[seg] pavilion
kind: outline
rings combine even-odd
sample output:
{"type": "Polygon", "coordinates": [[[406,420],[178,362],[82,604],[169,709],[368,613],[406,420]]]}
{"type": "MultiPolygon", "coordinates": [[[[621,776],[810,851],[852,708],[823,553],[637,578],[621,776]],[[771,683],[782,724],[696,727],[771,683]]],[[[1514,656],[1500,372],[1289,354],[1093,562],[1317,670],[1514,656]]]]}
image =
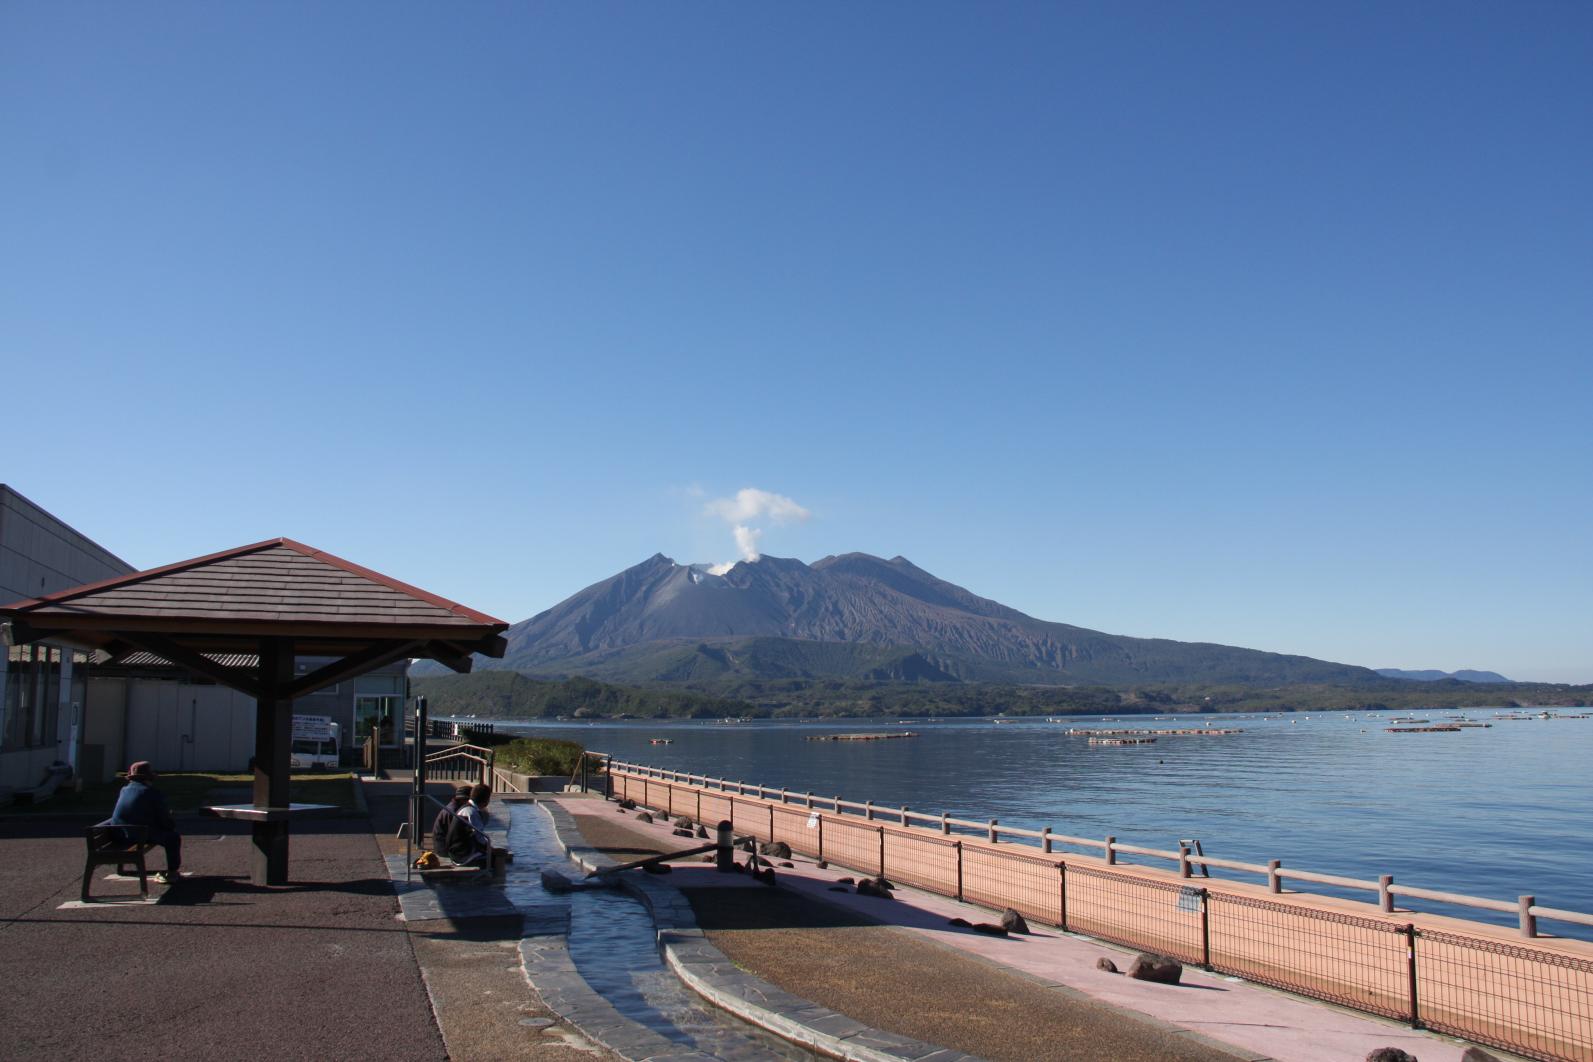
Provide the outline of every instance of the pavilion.
{"type": "Polygon", "coordinates": [[[113,663],[142,650],[257,700],[253,806],[238,816],[253,821],[252,881],[278,886],[288,882],[292,703],[295,699],[404,658],[431,658],[458,672],[469,672],[473,653],[502,658],[507,623],[298,542],[281,537],[0,607],[5,637],[12,645],[47,640],[106,652],[113,663]],[[301,656],[332,657],[332,661],[305,675],[296,675],[295,658],[301,656]]]}

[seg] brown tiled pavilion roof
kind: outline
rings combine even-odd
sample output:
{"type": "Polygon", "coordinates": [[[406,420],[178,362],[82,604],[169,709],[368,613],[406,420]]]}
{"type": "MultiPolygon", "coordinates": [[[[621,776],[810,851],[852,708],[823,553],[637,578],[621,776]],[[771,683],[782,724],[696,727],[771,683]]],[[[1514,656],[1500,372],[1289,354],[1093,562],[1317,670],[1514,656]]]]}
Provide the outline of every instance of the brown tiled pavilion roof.
{"type": "Polygon", "coordinates": [[[290,539],[278,538],[5,606],[0,614],[40,631],[60,629],[83,635],[98,631],[160,631],[175,634],[207,634],[214,637],[289,634],[302,638],[421,638],[466,643],[506,630],[507,623],[290,539]]]}

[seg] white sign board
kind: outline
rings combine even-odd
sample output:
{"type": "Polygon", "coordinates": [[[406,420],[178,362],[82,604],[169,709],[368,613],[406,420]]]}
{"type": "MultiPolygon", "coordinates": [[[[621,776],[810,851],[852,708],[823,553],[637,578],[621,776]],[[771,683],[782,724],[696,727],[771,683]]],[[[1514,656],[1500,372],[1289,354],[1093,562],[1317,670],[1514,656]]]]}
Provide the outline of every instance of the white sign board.
{"type": "Polygon", "coordinates": [[[332,736],[332,720],[327,716],[297,715],[292,717],[292,740],[330,740],[332,736]]]}

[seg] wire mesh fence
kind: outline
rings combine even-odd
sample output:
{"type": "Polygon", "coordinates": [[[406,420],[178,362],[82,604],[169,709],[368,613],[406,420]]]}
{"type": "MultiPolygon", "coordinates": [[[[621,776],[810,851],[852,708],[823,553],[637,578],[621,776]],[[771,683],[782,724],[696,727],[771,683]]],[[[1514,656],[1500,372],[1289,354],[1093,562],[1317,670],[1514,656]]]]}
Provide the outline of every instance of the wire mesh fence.
{"type": "Polygon", "coordinates": [[[883,834],[881,828],[871,822],[846,816],[824,814],[819,817],[822,833],[823,859],[874,875],[882,874],[883,834]]]}
{"type": "Polygon", "coordinates": [[[1300,903],[1286,902],[1123,872],[1018,845],[998,844],[777,801],[764,800],[615,770],[612,794],[708,825],[730,818],[738,835],[784,841],[797,854],[996,909],[1013,907],[1027,918],[1344,1006],[1423,1026],[1539,1059],[1593,1062],[1593,960],[1466,934],[1425,929],[1300,903]]]}
{"type": "Polygon", "coordinates": [[[1392,1018],[1412,1020],[1408,930],[1401,926],[1359,916],[1213,891],[1208,894],[1210,959],[1213,969],[1302,994],[1392,1018]]]}
{"type": "Polygon", "coordinates": [[[816,859],[820,857],[819,846],[818,813],[802,808],[783,806],[776,808],[774,819],[774,840],[786,843],[794,854],[816,859]]]}
{"type": "Polygon", "coordinates": [[[1012,908],[1027,917],[1053,925],[1061,923],[1059,865],[1055,858],[972,842],[965,842],[960,845],[962,864],[962,896],[965,900],[998,909],[1012,908]]]}
{"type": "Polygon", "coordinates": [[[1070,862],[1065,865],[1066,925],[1070,930],[1135,947],[1147,949],[1188,962],[1203,962],[1203,889],[1190,888],[1101,870],[1070,862]]]}
{"type": "Polygon", "coordinates": [[[884,847],[884,874],[890,881],[907,884],[947,896],[957,896],[959,846],[956,841],[933,833],[898,827],[887,827],[883,829],[884,847]]]}
{"type": "Polygon", "coordinates": [[[1418,972],[1420,1022],[1431,1029],[1476,1040],[1534,1058],[1593,1060],[1593,961],[1528,947],[1433,930],[1415,930],[1415,965],[1418,972]]]}

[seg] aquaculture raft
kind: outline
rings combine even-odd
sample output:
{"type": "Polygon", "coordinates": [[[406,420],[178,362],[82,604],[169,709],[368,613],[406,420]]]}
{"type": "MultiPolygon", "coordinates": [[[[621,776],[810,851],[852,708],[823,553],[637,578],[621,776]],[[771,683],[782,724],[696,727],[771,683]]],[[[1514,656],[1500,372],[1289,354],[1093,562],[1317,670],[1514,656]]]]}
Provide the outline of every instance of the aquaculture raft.
{"type": "Polygon", "coordinates": [[[1077,736],[1088,736],[1092,738],[1140,736],[1148,736],[1152,738],[1167,736],[1221,736],[1244,733],[1243,729],[1193,728],[1177,729],[1103,729],[1071,728],[1065,733],[1077,736]]]}
{"type": "Polygon", "coordinates": [[[1461,727],[1457,725],[1442,725],[1440,726],[1416,727],[1391,727],[1385,728],[1388,733],[1427,733],[1450,732],[1460,732],[1461,727]]]}
{"type": "Polygon", "coordinates": [[[805,737],[809,741],[867,741],[909,738],[918,736],[917,732],[906,731],[902,732],[888,733],[842,734],[812,735],[805,737]]]}
{"type": "Polygon", "coordinates": [[[1091,736],[1088,740],[1089,745],[1118,746],[1152,744],[1158,740],[1154,737],[1107,737],[1091,736]]]}

